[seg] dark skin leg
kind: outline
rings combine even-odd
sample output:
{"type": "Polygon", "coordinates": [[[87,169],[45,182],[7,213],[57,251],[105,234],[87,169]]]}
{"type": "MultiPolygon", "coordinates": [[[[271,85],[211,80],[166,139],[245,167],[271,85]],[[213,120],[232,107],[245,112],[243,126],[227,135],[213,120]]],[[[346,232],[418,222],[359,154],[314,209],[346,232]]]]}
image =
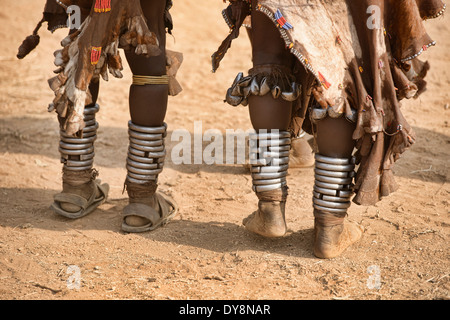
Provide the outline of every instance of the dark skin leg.
{"type": "MultiPolygon", "coordinates": [[[[126,58],[133,74],[134,75],[161,76],[166,74],[166,33],[164,21],[164,12],[166,4],[166,0],[141,0],[141,4],[149,29],[156,33],[161,51],[159,56],[145,57],[137,55],[133,52],[125,52],[126,58]]],[[[142,126],[151,127],[162,126],[166,115],[168,100],[168,85],[154,84],[149,85],[131,85],[129,96],[129,107],[131,120],[134,124],[142,126]]],[[[126,223],[131,226],[141,226],[147,224],[148,220],[144,218],[136,216],[127,216],[126,223]]],[[[151,206],[157,211],[159,211],[159,207],[153,197],[149,201],[151,206]]]]}
{"type": "MultiPolygon", "coordinates": [[[[279,32],[271,21],[262,12],[252,11],[252,31],[248,33],[251,38],[253,62],[254,66],[270,64],[287,66],[288,68],[292,68],[294,64],[294,57],[286,50],[283,39],[280,36],[279,32]]],[[[291,119],[292,103],[279,98],[275,99],[269,94],[264,96],[249,96],[249,109],[251,122],[255,130],[264,129],[271,130],[269,129],[287,130],[291,119]]],[[[255,2],[252,7],[257,7],[255,2]]]]}
{"type": "MultiPolygon", "coordinates": [[[[63,192],[71,194],[75,194],[83,197],[87,199],[90,197],[93,191],[92,183],[89,187],[83,186],[82,188],[78,187],[73,187],[63,182],[63,192]]],[[[92,98],[92,103],[85,107],[90,107],[95,105],[97,101],[99,93],[99,82],[91,82],[89,85],[89,90],[91,94],[92,98]]],[[[60,205],[62,209],[68,212],[78,212],[80,209],[80,207],[74,204],[70,203],[60,202],[60,205]]],[[[68,157],[71,160],[79,160],[81,157],[72,155],[68,157]]],[[[100,197],[100,192],[97,190],[96,197],[100,197]]],[[[86,20],[86,16],[82,15],[82,21],[86,20]]],[[[70,34],[76,31],[76,29],[72,29],[69,33],[70,34]]]]}
{"type": "MultiPolygon", "coordinates": [[[[351,158],[355,144],[352,135],[355,128],[355,124],[350,122],[343,117],[336,119],[328,117],[317,122],[317,144],[321,155],[338,158],[351,158]]],[[[333,226],[324,226],[316,220],[315,223],[315,231],[314,254],[320,258],[332,258],[338,256],[348,247],[360,239],[363,230],[355,223],[344,223],[344,217],[342,217],[342,224],[337,224],[333,226]]]]}
{"type": "MultiPolygon", "coordinates": [[[[252,13],[252,29],[249,33],[252,45],[253,66],[266,65],[282,65],[292,69],[294,63],[294,57],[287,51],[278,31],[272,22],[263,14],[254,10],[252,13]]],[[[252,125],[255,130],[287,130],[291,121],[292,103],[284,100],[282,98],[274,99],[270,93],[264,96],[250,96],[248,100],[249,102],[249,112],[252,125]]],[[[242,221],[248,231],[267,237],[279,237],[284,235],[286,231],[286,226],[284,214],[284,202],[268,201],[259,201],[258,206],[259,210],[242,221]]]]}
{"type": "MultiPolygon", "coordinates": [[[[134,52],[125,52],[126,57],[133,74],[138,75],[160,76],[166,74],[166,56],[165,47],[166,41],[165,36],[164,13],[166,2],[165,0],[141,0],[141,6],[150,30],[156,33],[161,51],[161,55],[148,58],[136,55],[134,52]]],[[[168,96],[168,85],[149,85],[141,86],[131,85],[129,97],[129,107],[131,119],[135,124],[143,126],[160,126],[163,124],[167,108],[168,96]]],[[[95,104],[97,100],[99,88],[99,82],[91,83],[89,87],[91,91],[93,103],[95,104]]],[[[136,217],[129,217],[126,222],[132,225],[141,225],[146,223],[146,221],[136,217]]],[[[62,204],[63,209],[70,211],[78,211],[80,208],[70,204],[62,204]]],[[[82,193],[87,199],[91,192],[87,192],[86,194],[82,193]]],[[[83,191],[74,190],[73,193],[78,193],[83,191]]]]}
{"type": "Polygon", "coordinates": [[[92,102],[90,106],[92,106],[96,104],[98,98],[99,92],[99,86],[100,82],[99,81],[97,82],[91,82],[89,86],[89,90],[91,94],[92,98],[92,102]]]}
{"type": "MultiPolygon", "coordinates": [[[[141,4],[149,29],[156,33],[161,51],[160,55],[147,58],[142,56],[137,55],[133,52],[125,52],[126,58],[133,74],[136,75],[161,76],[166,74],[166,54],[165,50],[166,44],[166,32],[164,24],[164,13],[166,2],[165,0],[141,0],[141,4]]],[[[133,123],[143,126],[160,126],[163,124],[167,109],[168,95],[168,85],[131,85],[130,89],[129,100],[130,115],[133,123]]]]}
{"type": "MultiPolygon", "coordinates": [[[[137,55],[133,52],[125,52],[126,57],[133,74],[140,75],[160,76],[166,74],[166,63],[165,46],[166,42],[165,33],[164,18],[165,0],[152,1],[146,0],[142,0],[141,5],[150,30],[156,33],[159,41],[161,52],[159,56],[147,58],[142,56],[137,55]]],[[[167,108],[168,94],[168,85],[149,85],[141,86],[131,85],[129,97],[129,106],[131,119],[135,124],[145,126],[161,126],[164,120],[167,108]]],[[[92,106],[96,103],[99,92],[99,82],[93,82],[88,86],[92,95],[92,106]]],[[[82,22],[87,17],[82,16],[82,22]]],[[[75,32],[75,29],[69,32],[75,32]]]]}
{"type": "MultiPolygon", "coordinates": [[[[264,14],[257,12],[252,12],[252,29],[250,34],[253,51],[253,65],[276,64],[284,65],[292,69],[294,62],[293,56],[286,50],[278,32],[264,14]]],[[[347,158],[351,156],[354,148],[354,142],[352,138],[354,126],[344,118],[336,119],[327,118],[319,122],[317,129],[317,142],[320,153],[326,156],[347,158]]],[[[274,99],[269,95],[261,97],[250,96],[249,101],[249,108],[251,121],[255,130],[264,129],[272,129],[287,130],[291,117],[291,104],[281,99],[274,99]]],[[[346,248],[360,238],[362,232],[357,225],[342,224],[334,227],[316,228],[316,237],[314,253],[319,258],[330,258],[340,254],[346,248]]],[[[260,202],[258,211],[244,220],[244,224],[249,231],[265,236],[271,237],[282,236],[285,232],[286,227],[284,214],[276,202],[260,202]]],[[[253,1],[253,7],[256,7],[256,1],[253,1]]]]}
{"type": "MultiPolygon", "coordinates": [[[[295,168],[299,168],[310,167],[314,165],[314,158],[311,147],[305,137],[291,140],[290,163],[290,167],[291,169],[295,168]]],[[[246,28],[247,33],[251,44],[253,45],[253,36],[252,28],[246,28]]],[[[292,57],[286,57],[288,63],[291,63],[292,57]]],[[[285,52],[282,53],[285,54],[285,52]]]]}
{"type": "Polygon", "coordinates": [[[355,124],[350,122],[343,117],[335,119],[328,117],[317,122],[317,134],[316,141],[321,155],[338,158],[351,158],[355,144],[355,142],[352,138],[353,132],[355,128],[355,124]]]}

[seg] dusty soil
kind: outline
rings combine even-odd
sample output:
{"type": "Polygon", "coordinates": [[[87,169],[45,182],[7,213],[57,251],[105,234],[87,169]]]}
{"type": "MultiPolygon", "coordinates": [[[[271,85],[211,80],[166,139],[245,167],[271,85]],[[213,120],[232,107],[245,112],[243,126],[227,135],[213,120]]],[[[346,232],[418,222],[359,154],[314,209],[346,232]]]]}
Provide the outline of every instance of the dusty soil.
{"type": "MultiPolygon", "coordinates": [[[[288,178],[290,193],[287,210],[288,233],[283,239],[269,240],[249,234],[242,226],[242,219],[255,209],[257,201],[252,191],[250,176],[242,165],[174,165],[169,158],[160,180],[160,188],[173,196],[180,205],[180,212],[170,224],[151,233],[127,234],[121,231],[121,211],[127,202],[123,189],[127,145],[128,93],[131,75],[127,67],[123,78],[102,82],[99,103],[102,109],[98,115],[100,126],[96,149],[96,166],[103,181],[111,185],[109,200],[90,216],[74,221],[58,216],[49,209],[53,195],[61,190],[61,166],[57,147],[59,136],[55,114],[46,112],[53,95],[46,82],[54,69],[53,54],[67,31],[59,31],[54,34],[41,30],[41,44],[26,60],[18,61],[15,57],[17,48],[25,37],[31,33],[40,17],[44,1],[3,0],[0,34],[0,299],[282,299],[291,300],[314,299],[386,299],[449,299],[450,293],[448,236],[450,223],[449,214],[450,104],[450,24],[449,17],[427,22],[428,30],[439,45],[423,54],[432,64],[427,92],[418,100],[404,102],[403,109],[418,136],[417,142],[398,163],[395,170],[400,190],[372,207],[351,206],[348,217],[367,227],[363,239],[339,257],[331,260],[319,260],[311,252],[313,224],[311,198],[313,179],[312,168],[291,170],[288,178]],[[81,278],[80,288],[76,288],[72,266],[76,266],[81,278]]],[[[168,48],[184,52],[184,63],[177,77],[185,90],[178,96],[170,98],[167,119],[170,131],[168,137],[169,152],[177,142],[170,141],[171,131],[184,128],[193,133],[195,121],[202,121],[202,130],[251,129],[247,108],[233,108],[223,103],[224,94],[237,72],[249,70],[251,59],[246,33],[237,40],[217,73],[211,74],[210,57],[229,31],[221,17],[222,1],[215,0],[202,7],[202,1],[176,1],[172,12],[175,23],[174,37],[168,36],[168,48]]]]}

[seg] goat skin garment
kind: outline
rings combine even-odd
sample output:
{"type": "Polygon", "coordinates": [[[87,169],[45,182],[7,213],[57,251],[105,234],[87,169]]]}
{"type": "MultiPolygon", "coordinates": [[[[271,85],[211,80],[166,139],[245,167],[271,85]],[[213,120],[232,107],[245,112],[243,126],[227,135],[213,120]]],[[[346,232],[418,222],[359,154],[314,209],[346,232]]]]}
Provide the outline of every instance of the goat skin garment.
{"type": "MultiPolygon", "coordinates": [[[[89,86],[90,82],[97,82],[101,78],[108,81],[108,73],[118,78],[122,77],[122,61],[118,49],[133,50],[136,54],[148,57],[160,54],[159,42],[154,32],[148,28],[144,14],[141,7],[141,0],[47,0],[44,7],[43,18],[36,28],[32,36],[28,37],[20,47],[18,57],[23,58],[37,46],[39,38],[37,32],[42,22],[48,22],[48,29],[52,32],[59,28],[68,28],[68,16],[71,6],[77,6],[80,10],[82,23],[79,29],[74,29],[70,31],[68,36],[61,41],[62,49],[55,51],[55,65],[59,68],[54,72],[58,75],[48,80],[49,84],[55,95],[53,102],[49,107],[49,111],[56,111],[62,130],[68,135],[79,135],[84,127],[84,107],[92,102],[89,86]]],[[[182,60],[182,53],[166,51],[167,74],[169,78],[169,95],[177,95],[182,89],[175,77],[182,60]]],[[[170,34],[173,26],[169,10],[172,5],[172,0],[159,0],[165,2],[164,19],[166,31],[170,34]]]]}
{"type": "Polygon", "coordinates": [[[336,117],[344,116],[357,123],[353,136],[356,142],[358,164],[354,187],[355,193],[354,202],[361,205],[371,205],[398,189],[392,172],[393,166],[403,152],[415,142],[415,134],[400,110],[400,101],[405,98],[417,98],[426,88],[425,77],[430,67],[429,62],[419,60],[428,49],[436,44],[425,31],[426,20],[439,17],[447,6],[440,0],[258,0],[256,5],[250,6],[251,1],[235,0],[222,13],[232,31],[212,57],[213,72],[217,69],[231,45],[231,41],[239,35],[239,28],[243,25],[251,27],[250,15],[256,11],[264,13],[279,31],[287,49],[297,58],[298,67],[293,70],[302,93],[295,105],[290,129],[295,136],[302,129],[313,135],[314,121],[320,121],[316,115],[336,117]]]}

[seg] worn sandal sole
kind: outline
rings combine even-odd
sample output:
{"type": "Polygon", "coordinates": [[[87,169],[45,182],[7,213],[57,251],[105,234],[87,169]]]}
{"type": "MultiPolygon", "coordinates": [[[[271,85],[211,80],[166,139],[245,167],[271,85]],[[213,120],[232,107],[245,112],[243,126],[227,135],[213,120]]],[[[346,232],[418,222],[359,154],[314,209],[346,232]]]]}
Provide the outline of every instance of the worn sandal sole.
{"type": "Polygon", "coordinates": [[[63,193],[56,194],[54,197],[54,202],[50,208],[56,213],[65,217],[73,219],[77,219],[85,216],[89,214],[106,201],[109,191],[109,185],[105,183],[100,185],[101,181],[97,179],[94,184],[95,189],[91,196],[88,200],[80,196],[75,194],[63,193]],[[80,207],[80,210],[76,212],[68,212],[61,208],[60,203],[64,202],[72,204],[80,207]],[[95,198],[98,189],[102,195],[98,199],[95,198]]]}
{"type": "Polygon", "coordinates": [[[160,192],[156,192],[156,198],[161,211],[161,213],[155,210],[151,207],[145,204],[139,203],[131,203],[126,206],[123,211],[123,215],[122,230],[126,232],[134,233],[138,233],[150,231],[154,230],[159,227],[163,226],[167,223],[177,214],[178,210],[178,206],[173,198],[160,192]],[[129,216],[136,216],[144,218],[150,221],[148,224],[141,226],[131,226],[126,223],[125,220],[129,216]]]}

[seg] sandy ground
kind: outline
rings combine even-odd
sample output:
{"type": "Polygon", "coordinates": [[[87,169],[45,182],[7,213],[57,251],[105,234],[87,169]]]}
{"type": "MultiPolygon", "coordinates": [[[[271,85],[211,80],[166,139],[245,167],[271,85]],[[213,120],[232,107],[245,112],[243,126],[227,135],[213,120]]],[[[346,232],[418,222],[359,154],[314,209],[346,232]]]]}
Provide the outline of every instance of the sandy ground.
{"type": "MultiPolygon", "coordinates": [[[[127,67],[123,78],[102,82],[99,103],[102,108],[98,115],[100,127],[96,144],[96,166],[103,181],[111,185],[109,200],[90,216],[74,221],[58,216],[49,209],[53,195],[61,190],[61,168],[57,146],[59,137],[56,116],[46,110],[54,95],[45,83],[54,70],[53,55],[66,31],[59,31],[54,34],[41,30],[41,44],[26,60],[18,61],[15,57],[17,48],[25,37],[31,33],[40,17],[44,1],[2,0],[4,10],[0,16],[0,299],[16,299],[281,299],[292,300],[315,299],[384,299],[449,299],[450,293],[448,236],[450,223],[449,217],[450,101],[450,59],[449,16],[425,23],[438,45],[423,55],[432,63],[428,91],[418,100],[404,102],[403,109],[418,136],[417,142],[398,163],[395,171],[401,190],[372,207],[351,206],[348,217],[367,227],[362,240],[339,257],[331,260],[319,260],[312,255],[313,223],[311,201],[313,179],[312,168],[291,170],[288,178],[290,193],[287,209],[288,234],[283,239],[269,240],[249,234],[242,226],[242,219],[255,209],[257,201],[252,191],[249,173],[240,165],[174,165],[169,157],[160,180],[160,188],[173,196],[180,205],[180,212],[168,225],[151,233],[127,234],[121,231],[121,211],[127,202],[126,195],[122,193],[127,145],[128,91],[131,75],[127,67]],[[75,279],[79,275],[81,280],[79,288],[75,279]]],[[[174,129],[185,129],[193,133],[195,121],[201,121],[203,132],[209,129],[251,129],[247,108],[233,108],[223,103],[224,94],[237,73],[249,69],[251,58],[246,34],[237,40],[216,75],[211,73],[210,56],[229,32],[221,17],[222,1],[215,0],[202,7],[203,1],[176,1],[172,12],[175,23],[174,37],[168,36],[168,48],[184,52],[184,63],[177,77],[185,90],[179,96],[170,98],[166,121],[170,130],[167,141],[170,151],[177,142],[169,140],[174,129]]]]}

